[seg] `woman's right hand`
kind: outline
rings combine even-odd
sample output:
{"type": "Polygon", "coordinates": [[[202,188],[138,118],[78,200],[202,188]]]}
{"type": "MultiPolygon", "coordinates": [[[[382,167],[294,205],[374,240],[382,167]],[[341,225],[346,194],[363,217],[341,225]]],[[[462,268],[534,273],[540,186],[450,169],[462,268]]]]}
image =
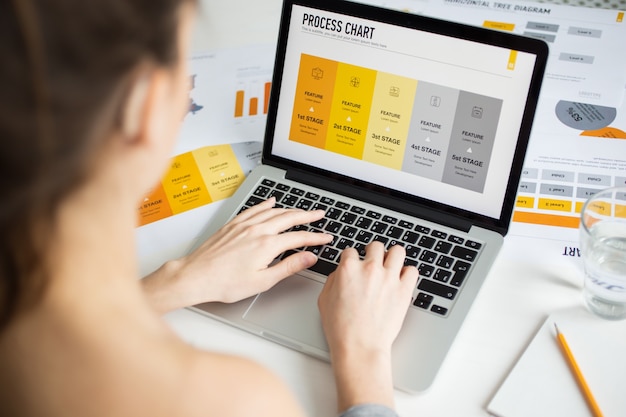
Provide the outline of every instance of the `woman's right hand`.
{"type": "Polygon", "coordinates": [[[365,257],[361,261],[355,249],[346,249],[342,254],[338,268],[330,275],[320,295],[318,303],[336,377],[340,411],[360,403],[379,403],[393,407],[393,385],[391,375],[391,347],[400,330],[418,279],[417,268],[404,266],[405,249],[395,245],[386,252],[382,242],[373,242],[367,247],[365,257]]]}

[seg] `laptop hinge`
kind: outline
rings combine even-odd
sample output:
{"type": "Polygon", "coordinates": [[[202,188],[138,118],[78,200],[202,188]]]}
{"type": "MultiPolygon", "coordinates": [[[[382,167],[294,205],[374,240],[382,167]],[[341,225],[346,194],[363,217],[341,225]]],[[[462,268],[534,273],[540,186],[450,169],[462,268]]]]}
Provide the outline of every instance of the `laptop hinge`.
{"type": "Polygon", "coordinates": [[[394,196],[388,195],[351,184],[347,184],[339,180],[332,179],[294,169],[288,169],[285,176],[288,179],[300,182],[315,187],[380,206],[392,210],[429,221],[447,226],[464,232],[468,232],[472,226],[471,222],[460,217],[452,213],[427,207],[417,202],[410,202],[404,201],[394,196]]]}

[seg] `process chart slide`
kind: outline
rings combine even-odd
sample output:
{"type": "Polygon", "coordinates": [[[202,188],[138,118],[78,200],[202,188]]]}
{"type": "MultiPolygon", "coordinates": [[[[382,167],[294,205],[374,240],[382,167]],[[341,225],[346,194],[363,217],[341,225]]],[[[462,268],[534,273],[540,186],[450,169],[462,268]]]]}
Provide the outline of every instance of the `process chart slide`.
{"type": "Polygon", "coordinates": [[[500,99],[362,67],[301,53],[289,139],[296,142],[476,192],[483,193],[503,102],[500,99]]]}

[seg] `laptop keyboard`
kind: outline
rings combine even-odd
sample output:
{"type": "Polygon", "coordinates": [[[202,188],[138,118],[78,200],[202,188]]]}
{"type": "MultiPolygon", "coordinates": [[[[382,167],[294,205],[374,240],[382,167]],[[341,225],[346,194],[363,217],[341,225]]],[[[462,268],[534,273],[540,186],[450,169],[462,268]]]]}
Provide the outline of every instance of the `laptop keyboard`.
{"type": "Polygon", "coordinates": [[[342,249],[350,247],[356,248],[362,258],[365,254],[365,248],[370,242],[381,241],[387,249],[395,245],[402,245],[406,251],[405,265],[412,265],[418,268],[420,276],[412,306],[416,308],[426,310],[440,317],[448,316],[469,272],[483,245],[481,242],[469,239],[457,230],[452,232],[437,228],[433,225],[405,215],[367,204],[335,196],[323,195],[323,191],[307,191],[300,185],[292,185],[286,180],[280,181],[264,178],[238,211],[240,212],[273,196],[276,200],[276,207],[310,210],[323,209],[326,213],[325,217],[309,224],[296,226],[291,230],[305,230],[331,234],[335,237],[331,243],[323,246],[307,247],[286,252],[280,256],[285,257],[296,251],[306,250],[318,255],[318,262],[309,269],[326,276],[336,269],[342,249]]]}

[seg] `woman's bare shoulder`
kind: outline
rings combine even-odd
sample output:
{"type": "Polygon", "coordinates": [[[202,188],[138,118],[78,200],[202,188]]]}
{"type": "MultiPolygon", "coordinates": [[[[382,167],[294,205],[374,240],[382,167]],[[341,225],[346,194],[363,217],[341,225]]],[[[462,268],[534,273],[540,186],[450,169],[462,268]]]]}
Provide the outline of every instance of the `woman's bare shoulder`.
{"type": "Polygon", "coordinates": [[[197,351],[189,375],[187,394],[189,398],[188,404],[195,405],[188,415],[197,416],[206,415],[207,406],[218,415],[235,416],[268,415],[279,417],[284,416],[304,416],[303,412],[293,395],[283,381],[276,375],[256,362],[244,358],[211,352],[197,351]]]}
{"type": "Polygon", "coordinates": [[[269,370],[248,359],[194,348],[181,340],[164,325],[148,326],[133,325],[128,316],[125,323],[121,321],[114,326],[92,324],[91,329],[64,324],[60,326],[46,318],[41,318],[30,324],[19,325],[0,335],[0,367],[3,371],[0,380],[0,415],[21,415],[106,416],[112,415],[204,417],[208,415],[239,416],[261,415],[284,416],[303,416],[301,409],[285,384],[269,370]]]}

